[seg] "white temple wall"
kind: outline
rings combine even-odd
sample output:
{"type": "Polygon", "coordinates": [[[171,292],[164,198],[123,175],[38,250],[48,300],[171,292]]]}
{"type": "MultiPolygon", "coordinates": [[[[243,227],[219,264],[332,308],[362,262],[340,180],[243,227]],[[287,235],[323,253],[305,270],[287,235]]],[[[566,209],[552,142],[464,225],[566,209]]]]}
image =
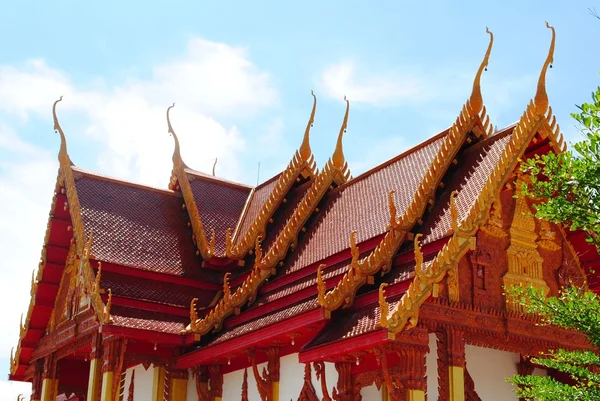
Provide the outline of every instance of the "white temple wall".
{"type": "Polygon", "coordinates": [[[152,400],[154,370],[153,365],[147,370],[140,364],[126,370],[125,389],[125,398],[126,400],[130,385],[133,371],[135,370],[134,389],[134,401],[143,400],[152,400]]]}
{"type": "Polygon", "coordinates": [[[361,395],[363,400],[372,401],[377,401],[382,400],[382,392],[379,388],[378,390],[376,386],[377,385],[373,384],[372,385],[362,388],[360,392],[361,395]]]}
{"type": "Polygon", "coordinates": [[[438,367],[437,363],[438,359],[437,350],[437,338],[435,333],[429,333],[429,351],[426,357],[426,364],[427,386],[427,397],[428,401],[437,401],[439,393],[438,392],[438,367]]]}
{"type": "MultiPolygon", "coordinates": [[[[298,354],[291,354],[280,358],[280,395],[279,399],[282,401],[297,400],[304,383],[304,364],[299,363],[298,358],[298,354]]],[[[317,382],[314,371],[312,373],[312,382],[316,389],[317,382]]]]}
{"type": "Polygon", "coordinates": [[[519,400],[512,390],[514,386],[506,381],[507,378],[517,374],[517,364],[520,361],[519,354],[500,351],[493,349],[467,345],[465,350],[467,369],[473,380],[475,385],[475,389],[481,399],[487,401],[496,401],[519,400]]]}
{"type": "Polygon", "coordinates": [[[188,377],[187,388],[186,401],[197,401],[199,400],[196,389],[195,380],[194,376],[192,374],[190,369],[188,369],[188,377]]]}

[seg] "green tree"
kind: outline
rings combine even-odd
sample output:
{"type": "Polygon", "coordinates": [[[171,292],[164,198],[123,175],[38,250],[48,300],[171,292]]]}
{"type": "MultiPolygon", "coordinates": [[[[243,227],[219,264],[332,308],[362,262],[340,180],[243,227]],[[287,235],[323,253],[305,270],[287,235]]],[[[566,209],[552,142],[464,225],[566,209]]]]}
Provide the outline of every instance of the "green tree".
{"type": "Polygon", "coordinates": [[[536,217],[568,226],[573,230],[580,229],[587,233],[590,241],[600,248],[600,86],[592,95],[593,102],[577,106],[580,112],[571,114],[579,123],[581,132],[585,139],[573,145],[573,149],[564,153],[556,154],[551,152],[542,156],[538,155],[524,162],[521,168],[523,172],[531,173],[531,184],[523,186],[523,195],[543,200],[540,204],[536,205],[536,217]]]}
{"type": "MultiPolygon", "coordinates": [[[[580,112],[571,114],[578,121],[584,140],[573,145],[573,149],[561,154],[551,153],[524,161],[521,170],[531,174],[531,183],[524,184],[522,196],[527,196],[541,201],[536,207],[536,217],[568,226],[573,230],[580,229],[588,233],[589,241],[595,244],[600,252],[600,87],[592,95],[593,102],[578,106],[580,112]]],[[[532,363],[567,374],[572,380],[572,384],[564,384],[550,377],[524,376],[517,375],[507,380],[518,386],[515,391],[520,398],[544,401],[573,400],[600,400],[600,356],[591,351],[570,351],[558,349],[531,359],[532,363]]],[[[572,285],[562,290],[559,296],[547,298],[543,291],[532,288],[514,287],[507,289],[507,295],[523,306],[526,312],[537,314],[542,318],[543,324],[551,324],[567,329],[578,331],[585,335],[592,346],[600,349],[600,298],[595,294],[572,285]]]]}

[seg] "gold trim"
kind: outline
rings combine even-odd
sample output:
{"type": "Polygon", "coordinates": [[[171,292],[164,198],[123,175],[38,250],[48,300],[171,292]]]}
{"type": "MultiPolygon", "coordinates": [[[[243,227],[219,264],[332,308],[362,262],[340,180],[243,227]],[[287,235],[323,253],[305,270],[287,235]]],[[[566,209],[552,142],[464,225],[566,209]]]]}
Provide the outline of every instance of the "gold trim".
{"type": "MultiPolygon", "coordinates": [[[[336,167],[331,157],[323,168],[318,174],[282,230],[278,235],[266,254],[262,257],[262,250],[259,236],[255,243],[256,254],[254,268],[242,284],[232,293],[221,298],[217,304],[206,316],[195,323],[196,330],[192,331],[191,323],[181,334],[187,334],[193,332],[202,336],[213,330],[219,330],[225,318],[239,309],[246,303],[254,300],[259,287],[265,280],[276,272],[276,266],[286,255],[289,248],[295,248],[298,235],[323,197],[335,182],[344,182],[351,176],[346,162],[341,168],[336,167]]],[[[341,134],[346,128],[348,107],[342,125],[341,134]]]]}
{"type": "MultiPolygon", "coordinates": [[[[464,143],[470,131],[479,136],[472,127],[485,121],[481,126],[483,135],[491,136],[491,128],[485,107],[480,97],[480,80],[482,72],[487,66],[493,43],[493,35],[487,28],[486,30],[490,35],[490,42],[474,81],[471,97],[464,105],[459,115],[445,137],[438,153],[434,158],[415,193],[410,204],[402,216],[397,220],[397,210],[394,200],[395,191],[390,191],[388,195],[388,202],[390,213],[390,222],[386,234],[377,247],[367,256],[360,261],[356,261],[357,252],[353,252],[353,260],[350,268],[336,286],[330,291],[325,293],[326,286],[320,282],[323,276],[317,276],[319,292],[319,304],[324,308],[330,311],[336,310],[343,306],[347,307],[351,305],[356,293],[361,286],[368,282],[370,278],[379,272],[386,273],[391,267],[392,259],[406,238],[408,233],[420,218],[424,212],[429,202],[433,200],[438,185],[456,155],[464,143]]],[[[350,240],[354,240],[354,232],[350,240]]]]}
{"type": "Polygon", "coordinates": [[[345,132],[346,132],[349,113],[349,102],[344,95],[344,100],[346,103],[346,109],[344,119],[337,138],[336,147],[332,157],[333,164],[336,168],[341,169],[347,164],[344,157],[342,139],[345,132]]]}
{"type": "Polygon", "coordinates": [[[555,36],[556,36],[554,27],[552,26],[546,21],[546,27],[552,30],[552,37],[550,46],[547,57],[544,64],[540,75],[538,80],[537,91],[534,99],[534,103],[536,108],[537,113],[541,115],[545,114],[549,107],[549,103],[548,96],[546,90],[546,84],[545,80],[548,67],[550,67],[553,62],[554,51],[555,47],[555,36]]]}
{"type": "Polygon", "coordinates": [[[172,135],[175,143],[174,151],[172,156],[173,164],[173,171],[171,181],[173,186],[176,181],[178,183],[186,206],[192,227],[193,233],[193,238],[198,251],[204,260],[210,259],[214,254],[214,231],[210,242],[208,242],[202,221],[189,180],[188,176],[185,170],[187,167],[182,159],[180,151],[180,144],[177,136],[172,126],[170,119],[170,111],[176,104],[174,103],[167,108],[166,115],[168,127],[168,133],[172,135]]]}
{"type": "MultiPolygon", "coordinates": [[[[245,257],[248,252],[255,246],[256,240],[259,236],[265,237],[267,224],[297,179],[301,174],[307,177],[314,177],[317,173],[316,166],[309,142],[310,136],[310,130],[314,123],[314,118],[316,111],[317,100],[313,91],[310,92],[313,97],[313,106],[301,145],[286,168],[281,174],[277,183],[262,206],[257,216],[245,233],[236,232],[233,236],[229,235],[229,239],[226,240],[226,256],[231,259],[239,260],[245,257]],[[238,241],[237,238],[239,235],[243,235],[238,241]]],[[[244,216],[249,204],[248,203],[242,216],[244,216]]]]}

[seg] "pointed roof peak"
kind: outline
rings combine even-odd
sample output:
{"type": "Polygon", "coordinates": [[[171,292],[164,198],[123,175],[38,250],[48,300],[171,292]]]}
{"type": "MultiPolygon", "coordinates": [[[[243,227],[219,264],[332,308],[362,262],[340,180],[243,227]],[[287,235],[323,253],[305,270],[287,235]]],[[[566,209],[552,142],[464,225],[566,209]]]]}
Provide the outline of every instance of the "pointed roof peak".
{"type": "Polygon", "coordinates": [[[343,152],[343,148],[342,144],[343,134],[346,132],[349,113],[349,102],[344,95],[344,100],[346,103],[346,109],[344,119],[338,135],[336,147],[334,153],[332,157],[333,165],[338,168],[343,168],[345,163],[345,158],[343,152]]]}
{"type": "Polygon", "coordinates": [[[313,105],[309,120],[306,128],[304,136],[303,141],[299,150],[300,155],[304,161],[308,161],[312,153],[311,150],[309,139],[311,127],[313,126],[316,109],[317,101],[314,91],[311,90],[311,94],[313,98],[313,105]]]}
{"type": "Polygon", "coordinates": [[[534,102],[537,113],[541,115],[545,114],[548,109],[549,104],[548,97],[546,90],[546,75],[548,68],[552,67],[555,45],[555,40],[556,36],[554,27],[552,26],[546,21],[546,27],[552,30],[552,37],[550,46],[546,60],[542,68],[538,82],[536,96],[535,94],[534,102]]]}
{"type": "Polygon", "coordinates": [[[167,108],[166,115],[168,127],[168,133],[172,135],[174,139],[175,146],[172,158],[175,165],[180,165],[187,169],[187,167],[182,159],[180,151],[180,144],[177,136],[172,126],[170,119],[170,110],[175,107],[175,103],[167,108]]]}
{"type": "Polygon", "coordinates": [[[471,96],[469,100],[469,104],[474,113],[479,113],[483,108],[483,101],[481,91],[480,82],[483,71],[488,69],[487,68],[493,44],[494,38],[493,33],[486,26],[486,31],[490,36],[490,41],[486,52],[483,60],[478,70],[473,83],[473,87],[471,96]]]}
{"type": "Polygon", "coordinates": [[[55,101],[52,108],[54,126],[53,128],[55,132],[59,133],[61,141],[61,144],[58,157],[59,161],[62,165],[73,165],[68,154],[67,147],[66,138],[58,119],[56,111],[57,104],[63,100],[63,96],[59,96],[61,97],[55,101]]]}

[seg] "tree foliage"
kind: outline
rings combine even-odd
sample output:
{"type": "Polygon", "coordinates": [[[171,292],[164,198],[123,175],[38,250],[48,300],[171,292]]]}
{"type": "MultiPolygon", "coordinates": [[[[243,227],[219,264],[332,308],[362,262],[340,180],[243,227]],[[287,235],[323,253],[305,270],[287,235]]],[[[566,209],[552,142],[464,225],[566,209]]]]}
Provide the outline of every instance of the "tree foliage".
{"type": "Polygon", "coordinates": [[[580,229],[587,233],[590,241],[600,248],[600,87],[592,95],[593,102],[577,106],[580,112],[571,114],[579,124],[584,140],[573,145],[573,149],[561,154],[549,153],[542,156],[538,155],[524,162],[521,167],[522,171],[531,174],[531,183],[523,185],[523,195],[542,200],[540,204],[536,205],[536,217],[545,219],[552,222],[564,224],[573,230],[580,229]]]}

